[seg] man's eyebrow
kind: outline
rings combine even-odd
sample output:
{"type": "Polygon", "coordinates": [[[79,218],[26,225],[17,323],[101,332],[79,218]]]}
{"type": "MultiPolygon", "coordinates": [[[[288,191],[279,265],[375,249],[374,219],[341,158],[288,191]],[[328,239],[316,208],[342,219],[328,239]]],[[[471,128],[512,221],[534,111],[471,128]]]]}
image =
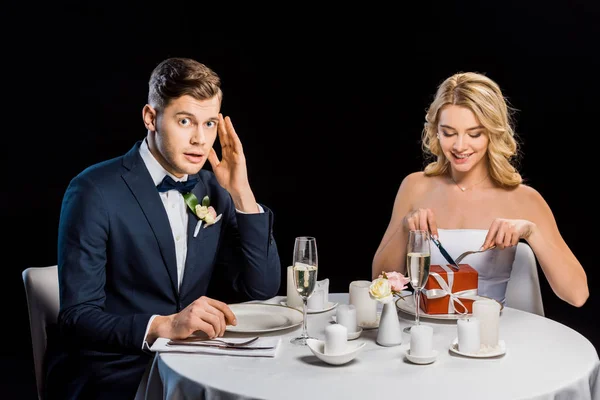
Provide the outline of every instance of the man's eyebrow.
{"type": "MultiPolygon", "coordinates": [[[[483,129],[485,128],[481,125],[479,125],[474,127],[468,128],[467,127],[466,131],[478,130],[479,129],[483,129]]],[[[440,124],[440,128],[441,127],[449,129],[456,131],[457,131],[456,129],[448,125],[442,124],[440,124]]]]}
{"type": "Polygon", "coordinates": [[[177,115],[182,115],[192,117],[196,118],[195,117],[195,115],[186,111],[180,111],[174,114],[177,115]]]}

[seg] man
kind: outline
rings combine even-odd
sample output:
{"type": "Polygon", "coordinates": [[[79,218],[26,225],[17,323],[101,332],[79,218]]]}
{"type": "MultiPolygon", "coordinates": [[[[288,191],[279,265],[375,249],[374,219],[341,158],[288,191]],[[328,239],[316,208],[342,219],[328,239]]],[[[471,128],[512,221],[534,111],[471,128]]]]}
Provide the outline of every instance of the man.
{"type": "Polygon", "coordinates": [[[227,325],[236,324],[235,316],[225,302],[206,297],[211,277],[228,277],[234,291],[249,299],[267,299],[276,295],[280,284],[280,260],[272,232],[273,214],[266,206],[258,205],[249,184],[243,148],[230,119],[220,114],[222,96],[219,77],[208,67],[191,59],[171,58],[160,63],[153,71],[149,83],[149,97],[142,114],[148,135],[125,155],[89,167],[71,181],[64,196],[59,224],[58,259],[60,295],[59,334],[50,342],[47,391],[50,398],[83,398],[133,399],[145,369],[152,357],[149,348],[157,337],[184,338],[199,330],[211,337],[223,336],[227,325]],[[221,160],[212,147],[218,135],[221,146],[221,160]],[[213,171],[200,170],[208,159],[213,171]]]}

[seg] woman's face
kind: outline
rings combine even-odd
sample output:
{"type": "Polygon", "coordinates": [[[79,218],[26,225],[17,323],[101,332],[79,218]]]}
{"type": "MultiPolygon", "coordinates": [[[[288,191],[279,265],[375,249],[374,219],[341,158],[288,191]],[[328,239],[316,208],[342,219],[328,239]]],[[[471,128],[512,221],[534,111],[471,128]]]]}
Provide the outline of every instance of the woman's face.
{"type": "Polygon", "coordinates": [[[449,161],[453,169],[459,172],[467,172],[472,170],[475,166],[480,165],[487,168],[487,158],[485,158],[489,142],[489,138],[485,132],[485,128],[481,125],[473,112],[469,109],[461,106],[453,105],[447,105],[441,109],[438,125],[438,132],[440,145],[444,154],[449,161]]]}

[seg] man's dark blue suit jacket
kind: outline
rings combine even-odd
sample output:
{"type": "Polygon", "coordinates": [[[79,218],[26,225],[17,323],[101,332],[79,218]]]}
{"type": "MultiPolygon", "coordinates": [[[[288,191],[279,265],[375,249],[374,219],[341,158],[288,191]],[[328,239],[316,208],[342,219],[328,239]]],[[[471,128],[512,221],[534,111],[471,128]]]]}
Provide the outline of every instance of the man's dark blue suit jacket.
{"type": "Polygon", "coordinates": [[[247,299],[267,299],[276,295],[280,286],[281,266],[277,247],[273,237],[273,212],[263,205],[265,213],[249,214],[237,213],[229,193],[220,186],[212,172],[204,170],[188,178],[200,178],[192,192],[201,200],[206,194],[221,219],[217,223],[201,229],[196,238],[192,236],[198,218],[189,211],[188,238],[184,277],[178,291],[175,245],[166,211],[152,179],[140,155],[138,142],[126,155],[89,167],[71,181],[64,196],[60,217],[58,241],[58,259],[60,302],[58,329],[49,333],[47,392],[51,399],[85,398],[132,399],[145,368],[153,355],[141,349],[149,320],[153,314],[166,315],[177,313],[199,297],[206,295],[212,278],[219,275],[228,279],[230,288],[247,299]]]}

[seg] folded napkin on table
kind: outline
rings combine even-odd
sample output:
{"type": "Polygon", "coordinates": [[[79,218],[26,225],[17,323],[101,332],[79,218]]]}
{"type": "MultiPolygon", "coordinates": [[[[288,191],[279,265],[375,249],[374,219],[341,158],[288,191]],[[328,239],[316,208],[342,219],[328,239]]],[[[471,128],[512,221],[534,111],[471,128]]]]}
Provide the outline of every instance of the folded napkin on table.
{"type": "MultiPolygon", "coordinates": [[[[245,348],[226,348],[210,347],[199,345],[167,345],[170,339],[164,338],[158,338],[151,347],[150,350],[154,352],[168,352],[191,353],[216,354],[239,356],[272,357],[275,357],[281,341],[281,337],[262,337],[250,344],[243,346],[245,348]],[[266,349],[261,349],[264,347],[269,347],[266,349]]],[[[232,342],[242,342],[247,341],[247,338],[227,338],[226,340],[232,342]]],[[[210,342],[214,344],[219,344],[216,342],[210,342]]]]}

